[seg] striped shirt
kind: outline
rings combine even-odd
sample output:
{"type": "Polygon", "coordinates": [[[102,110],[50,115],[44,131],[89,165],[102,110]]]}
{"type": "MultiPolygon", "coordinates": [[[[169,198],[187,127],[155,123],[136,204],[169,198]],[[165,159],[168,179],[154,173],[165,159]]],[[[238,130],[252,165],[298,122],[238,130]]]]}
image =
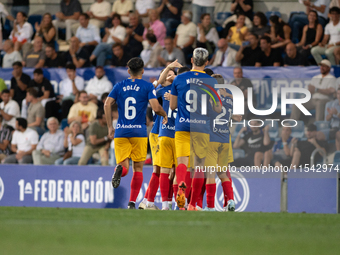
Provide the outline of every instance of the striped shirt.
{"type": "MultiPolygon", "coordinates": [[[[6,140],[10,142],[12,138],[11,130],[6,127],[1,127],[0,130],[0,144],[1,144],[6,140]]],[[[5,150],[1,150],[0,148],[0,154],[10,155],[8,154],[10,154],[10,145],[9,143],[7,147],[5,150]]]]}

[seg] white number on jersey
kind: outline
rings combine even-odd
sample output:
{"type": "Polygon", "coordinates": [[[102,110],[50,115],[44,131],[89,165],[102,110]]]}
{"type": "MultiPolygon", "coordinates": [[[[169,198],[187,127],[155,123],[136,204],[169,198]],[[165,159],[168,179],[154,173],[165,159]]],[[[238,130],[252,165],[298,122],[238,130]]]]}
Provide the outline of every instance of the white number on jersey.
{"type": "Polygon", "coordinates": [[[136,104],[136,99],[132,97],[128,97],[127,99],[126,97],[125,104],[125,114],[124,114],[126,119],[131,120],[135,118],[136,116],[136,109],[133,105],[134,104],[136,104]],[[132,104],[131,106],[130,103],[132,104]]]}

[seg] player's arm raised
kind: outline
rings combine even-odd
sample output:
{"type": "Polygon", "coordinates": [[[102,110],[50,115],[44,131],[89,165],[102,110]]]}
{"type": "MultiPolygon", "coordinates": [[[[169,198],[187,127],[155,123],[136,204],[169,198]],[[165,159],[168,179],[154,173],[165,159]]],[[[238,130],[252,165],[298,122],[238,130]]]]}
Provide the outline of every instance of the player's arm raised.
{"type": "MultiPolygon", "coordinates": [[[[115,138],[114,137],[114,131],[112,123],[112,110],[111,108],[114,103],[115,103],[115,99],[111,97],[107,97],[107,98],[104,105],[105,116],[107,121],[108,129],[108,137],[111,139],[115,138]]],[[[156,101],[158,102],[157,99],[156,101]]]]}
{"type": "Polygon", "coordinates": [[[168,120],[168,119],[167,115],[163,108],[162,107],[159,103],[157,99],[153,98],[149,100],[152,110],[158,115],[162,116],[163,118],[163,122],[161,123],[166,124],[168,120]]]}

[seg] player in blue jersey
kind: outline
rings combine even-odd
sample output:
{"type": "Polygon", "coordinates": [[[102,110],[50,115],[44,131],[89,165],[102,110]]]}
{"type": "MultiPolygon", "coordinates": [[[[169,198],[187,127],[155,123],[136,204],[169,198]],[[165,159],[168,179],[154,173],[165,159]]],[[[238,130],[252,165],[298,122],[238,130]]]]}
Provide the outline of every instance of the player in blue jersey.
{"type": "Polygon", "coordinates": [[[162,122],[167,123],[167,115],[159,103],[156,97],[156,92],[152,84],[141,79],[144,72],[144,62],[139,58],[132,58],[128,63],[128,72],[131,77],[116,84],[106,100],[104,108],[107,121],[109,138],[114,139],[116,159],[118,163],[112,178],[112,184],[114,188],[118,188],[122,176],[124,176],[128,173],[130,157],[133,162],[133,174],[131,182],[131,187],[130,198],[128,206],[129,209],[135,209],[135,203],[143,181],[143,165],[146,158],[147,150],[146,110],[149,102],[155,113],[164,117],[162,122]],[[115,130],[112,125],[112,115],[111,108],[114,103],[117,103],[119,116],[115,130]]]}
{"type": "Polygon", "coordinates": [[[191,166],[195,167],[195,174],[192,183],[192,194],[190,204],[187,210],[196,210],[196,203],[202,188],[204,181],[204,173],[200,170],[203,170],[208,148],[209,140],[210,119],[207,115],[208,109],[211,108],[217,112],[221,112],[222,106],[219,97],[214,89],[214,85],[218,82],[203,71],[208,62],[208,58],[209,54],[207,50],[202,48],[196,48],[193,53],[193,57],[191,61],[193,67],[191,71],[177,76],[172,85],[170,103],[171,110],[178,108],[178,111],[175,123],[175,141],[176,153],[178,165],[176,169],[176,175],[179,186],[178,192],[176,198],[177,205],[183,210],[186,201],[185,192],[190,183],[185,182],[189,164],[189,157],[191,154],[191,166]],[[209,98],[214,102],[211,105],[209,98]]]}

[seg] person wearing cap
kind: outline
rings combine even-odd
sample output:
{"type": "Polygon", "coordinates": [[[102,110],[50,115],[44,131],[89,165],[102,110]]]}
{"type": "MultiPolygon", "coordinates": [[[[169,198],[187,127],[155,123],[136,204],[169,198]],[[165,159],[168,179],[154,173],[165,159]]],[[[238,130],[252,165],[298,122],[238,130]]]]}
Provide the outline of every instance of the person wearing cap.
{"type": "MultiPolygon", "coordinates": [[[[325,59],[320,62],[320,70],[321,74],[317,75],[312,78],[311,82],[308,86],[308,89],[312,95],[310,100],[303,106],[308,110],[315,109],[316,113],[315,118],[316,121],[324,121],[324,112],[326,103],[332,100],[337,87],[336,78],[330,73],[331,67],[331,62],[325,59]]],[[[301,112],[298,107],[294,104],[291,114],[290,118],[296,120],[300,119],[301,112]]]]}
{"type": "MultiPolygon", "coordinates": [[[[327,142],[325,141],[321,141],[317,140],[317,128],[315,124],[309,124],[305,133],[307,140],[305,141],[298,141],[298,139],[297,138],[293,138],[291,142],[292,143],[291,152],[292,160],[291,167],[297,167],[301,165],[303,166],[306,164],[310,165],[310,159],[312,154],[315,149],[320,149],[324,151],[326,154],[326,150],[327,142]]],[[[320,157],[317,153],[316,160],[319,156],[320,157]]]]}
{"type": "Polygon", "coordinates": [[[334,51],[338,45],[339,47],[340,45],[340,8],[336,7],[332,7],[329,12],[330,14],[330,19],[331,21],[326,25],[325,29],[325,33],[322,41],[318,46],[314,47],[311,49],[311,53],[315,59],[316,63],[320,63],[322,59],[322,55],[326,55],[328,59],[331,63],[332,65],[336,65],[335,57],[334,55],[334,51]]]}

